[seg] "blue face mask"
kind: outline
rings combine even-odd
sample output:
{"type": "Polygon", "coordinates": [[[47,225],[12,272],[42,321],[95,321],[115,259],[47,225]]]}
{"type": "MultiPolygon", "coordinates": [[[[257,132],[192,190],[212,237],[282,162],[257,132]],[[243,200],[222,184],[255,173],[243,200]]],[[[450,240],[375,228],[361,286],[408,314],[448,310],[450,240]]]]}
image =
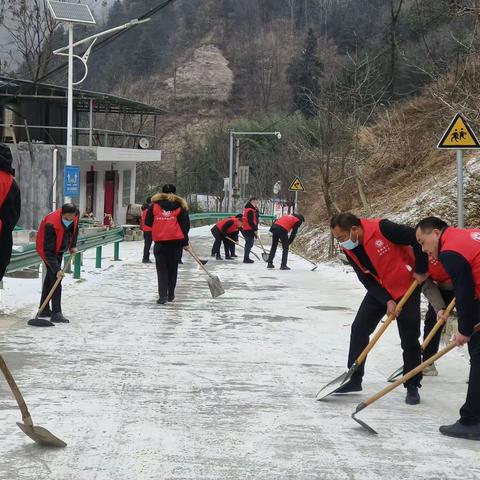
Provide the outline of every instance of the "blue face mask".
{"type": "Polygon", "coordinates": [[[65,220],[67,219],[62,219],[62,221],[65,227],[68,228],[73,222],[74,221],[65,220]]]}
{"type": "MultiPolygon", "coordinates": [[[[344,249],[351,250],[352,250],[360,245],[359,244],[358,238],[357,236],[357,241],[353,241],[350,237],[350,239],[344,242],[340,242],[340,244],[344,249]]],[[[350,232],[350,236],[351,238],[351,233],[350,232]]]]}

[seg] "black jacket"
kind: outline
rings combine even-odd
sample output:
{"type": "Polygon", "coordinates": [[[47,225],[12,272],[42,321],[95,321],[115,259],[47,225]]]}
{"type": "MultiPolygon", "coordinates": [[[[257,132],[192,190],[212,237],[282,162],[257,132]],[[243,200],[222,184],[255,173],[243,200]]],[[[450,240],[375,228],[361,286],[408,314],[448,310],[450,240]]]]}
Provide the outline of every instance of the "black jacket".
{"type": "MultiPolygon", "coordinates": [[[[385,219],[380,221],[379,227],[382,234],[391,242],[400,245],[410,245],[413,249],[415,260],[415,272],[420,274],[428,272],[428,256],[423,252],[421,247],[416,240],[415,229],[405,225],[401,225],[385,219]]],[[[359,279],[366,289],[372,295],[381,303],[386,304],[392,298],[388,291],[377,282],[374,277],[363,272],[351,258],[347,256],[349,263],[354,269],[359,279]]],[[[352,250],[364,268],[376,275],[377,273],[363,246],[360,245],[352,250]]]]}
{"type": "Polygon", "coordinates": [[[248,212],[247,217],[247,221],[249,225],[255,232],[258,231],[259,215],[260,217],[258,208],[254,207],[249,201],[245,206],[244,209],[250,208],[254,210],[254,212],[250,211],[248,212]]]}
{"type": "Polygon", "coordinates": [[[45,226],[44,247],[45,257],[49,268],[56,274],[57,272],[61,270],[61,263],[64,252],[70,248],[75,248],[76,246],[78,235],[78,223],[76,228],[74,231],[74,222],[68,227],[63,226],[65,232],[58,256],[55,254],[56,242],[56,232],[54,228],[50,223],[45,226]]]}
{"type": "MultiPolygon", "coordinates": [[[[1,235],[10,236],[19,219],[21,211],[21,194],[18,186],[14,180],[8,193],[2,205],[0,205],[0,219],[2,222],[2,230],[1,235]]],[[[9,147],[4,146],[0,151],[0,170],[4,171],[12,175],[15,173],[12,167],[11,155],[3,151],[9,147]]]]}
{"type": "MultiPolygon", "coordinates": [[[[295,224],[290,234],[290,235],[288,242],[290,246],[293,242],[297,234],[299,228],[302,224],[303,222],[302,217],[296,214],[292,215],[298,219],[299,220],[295,224]]],[[[274,223],[270,228],[270,232],[274,233],[276,232],[281,234],[286,232],[286,230],[278,224],[274,223]]]]}
{"type": "MultiPolygon", "coordinates": [[[[183,246],[187,246],[189,242],[188,234],[190,229],[190,221],[188,211],[188,204],[184,199],[174,194],[170,194],[158,193],[152,197],[152,203],[148,208],[145,220],[145,225],[152,227],[154,221],[153,206],[156,202],[163,210],[172,211],[181,208],[181,212],[177,219],[184,236],[184,240],[181,242],[183,246]]],[[[168,243],[179,242],[175,240],[174,241],[162,242],[157,243],[168,243]]]]}

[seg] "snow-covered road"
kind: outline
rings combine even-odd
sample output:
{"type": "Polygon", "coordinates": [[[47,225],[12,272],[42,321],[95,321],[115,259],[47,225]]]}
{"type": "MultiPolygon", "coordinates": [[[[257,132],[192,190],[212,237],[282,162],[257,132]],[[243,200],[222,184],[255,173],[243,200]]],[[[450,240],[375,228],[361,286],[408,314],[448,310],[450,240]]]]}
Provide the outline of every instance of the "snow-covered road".
{"type": "MultiPolygon", "coordinates": [[[[365,410],[360,416],[381,433],[375,437],[360,428],[350,417],[358,403],[386,385],[385,379],[401,362],[398,334],[393,326],[369,357],[363,394],[315,402],[315,393],[326,382],[344,372],[350,325],[364,292],[354,275],[339,266],[322,266],[312,273],[308,263],[292,256],[290,272],[266,269],[264,265],[208,261],[208,267],[221,278],[228,293],[216,300],[212,300],[203,274],[188,257],[180,271],[176,302],[167,306],[157,306],[155,266],[140,264],[142,243],[122,243],[120,261],[94,274],[92,259],[85,261],[86,281],[67,280],[64,295],[64,312],[73,322],[47,329],[27,327],[24,320],[34,313],[40,280],[6,280],[4,300],[12,315],[0,318],[0,347],[27,401],[34,421],[69,443],[66,449],[54,450],[36,446],[14,424],[22,418],[4,380],[0,380],[0,480],[192,480],[282,480],[297,479],[478,480],[480,476],[480,443],[444,438],[438,432],[438,425],[455,421],[466,392],[467,364],[464,352],[454,352],[438,364],[440,377],[424,379],[421,406],[405,406],[402,388],[365,410]]],[[[204,257],[211,251],[208,227],[193,230],[192,242],[204,257]]]]}

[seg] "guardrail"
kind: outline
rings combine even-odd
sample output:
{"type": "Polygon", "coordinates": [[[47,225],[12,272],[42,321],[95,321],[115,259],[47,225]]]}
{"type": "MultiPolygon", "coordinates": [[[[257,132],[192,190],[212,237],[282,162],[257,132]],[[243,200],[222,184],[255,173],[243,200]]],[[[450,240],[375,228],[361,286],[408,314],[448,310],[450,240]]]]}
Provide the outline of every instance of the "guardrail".
{"type": "MultiPolygon", "coordinates": [[[[234,216],[238,213],[212,212],[204,212],[198,213],[190,214],[190,221],[212,220],[217,219],[222,219],[234,216]]],[[[270,221],[272,222],[276,220],[276,215],[260,215],[260,220],[265,221],[270,221]]]]}
{"type": "MultiPolygon", "coordinates": [[[[102,246],[114,243],[114,261],[119,261],[119,245],[124,239],[124,232],[122,227],[117,227],[109,230],[101,231],[79,236],[77,240],[77,248],[79,252],[84,252],[92,248],[96,248],[96,268],[101,268],[102,246]]],[[[34,244],[29,244],[20,252],[13,252],[9,266],[7,268],[6,272],[9,273],[39,265],[42,261],[36,251],[34,244]]],[[[77,255],[74,264],[74,278],[79,280],[80,276],[82,260],[81,255],[77,255]]],[[[68,252],[65,256],[69,256],[68,252]]]]}

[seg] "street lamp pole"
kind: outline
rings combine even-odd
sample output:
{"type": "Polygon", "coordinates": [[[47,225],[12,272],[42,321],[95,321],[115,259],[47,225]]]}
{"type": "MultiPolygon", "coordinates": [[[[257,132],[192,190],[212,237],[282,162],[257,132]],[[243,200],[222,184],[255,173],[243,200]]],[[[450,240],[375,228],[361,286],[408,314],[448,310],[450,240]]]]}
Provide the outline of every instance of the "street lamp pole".
{"type": "MultiPolygon", "coordinates": [[[[73,23],[68,23],[69,42],[68,49],[68,78],[67,101],[67,146],[66,165],[71,167],[72,163],[73,134],[73,46],[74,40],[73,23]]],[[[71,203],[71,197],[65,197],[65,203],[71,203]]]]}
{"type": "Polygon", "coordinates": [[[234,151],[234,141],[236,136],[254,136],[259,135],[263,136],[268,135],[272,135],[276,136],[279,141],[281,138],[281,133],[277,131],[273,132],[240,131],[236,131],[233,129],[229,129],[229,177],[228,200],[228,210],[231,212],[233,208],[233,173],[234,151]]]}

